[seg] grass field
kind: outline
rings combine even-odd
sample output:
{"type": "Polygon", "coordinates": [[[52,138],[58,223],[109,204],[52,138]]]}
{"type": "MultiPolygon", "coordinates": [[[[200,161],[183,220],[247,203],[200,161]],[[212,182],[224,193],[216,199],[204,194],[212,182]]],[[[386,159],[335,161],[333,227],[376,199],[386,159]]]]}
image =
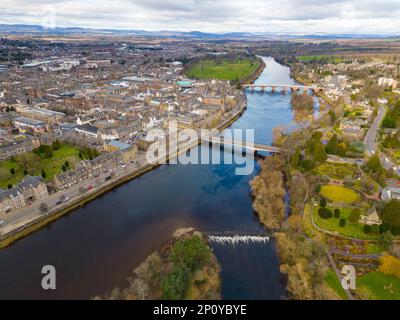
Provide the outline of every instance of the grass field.
{"type": "Polygon", "coordinates": [[[333,290],[335,291],[335,292],[341,299],[346,300],[347,300],[347,296],[340,282],[335,273],[332,269],[329,269],[325,277],[325,281],[328,286],[333,290]]]}
{"type": "Polygon", "coordinates": [[[327,162],[322,164],[315,169],[314,168],[314,173],[318,175],[325,175],[333,179],[343,180],[344,178],[349,177],[353,178],[354,177],[357,170],[357,166],[348,164],[334,163],[329,163],[327,162]]]}
{"type": "Polygon", "coordinates": [[[394,276],[388,276],[378,272],[372,272],[362,276],[357,279],[357,291],[361,291],[365,290],[372,295],[371,299],[382,300],[400,300],[400,279],[394,276]]]}
{"type": "MultiPolygon", "coordinates": [[[[331,232],[336,232],[340,235],[354,238],[358,239],[369,240],[373,240],[377,239],[380,235],[369,234],[365,234],[363,229],[364,225],[360,223],[350,223],[348,219],[349,219],[352,208],[339,208],[341,212],[340,218],[333,217],[328,219],[325,219],[319,216],[318,211],[318,207],[314,207],[313,214],[313,218],[315,223],[318,227],[331,232]],[[346,219],[346,224],[344,228],[339,225],[340,219],[346,219]]],[[[328,207],[333,214],[335,207],[328,207]]],[[[362,214],[366,214],[363,211],[362,214]]]]}
{"type": "MultiPolygon", "coordinates": [[[[69,145],[64,144],[57,150],[52,151],[53,155],[52,157],[48,159],[39,157],[35,155],[39,162],[33,167],[35,167],[33,171],[28,170],[29,174],[38,176],[41,174],[41,170],[44,169],[46,174],[46,181],[51,180],[56,174],[60,174],[62,171],[62,167],[67,160],[70,166],[72,168],[79,159],[79,148],[69,145]]],[[[24,177],[24,169],[18,161],[11,159],[0,162],[0,188],[7,189],[8,184],[14,185],[22,181],[24,177]],[[10,169],[15,168],[15,174],[11,174],[10,169]]],[[[32,155],[34,153],[28,153],[32,155]]]]}
{"type": "Polygon", "coordinates": [[[210,79],[229,80],[233,81],[237,79],[242,80],[246,79],[252,75],[257,69],[260,65],[260,61],[253,59],[238,59],[233,61],[227,60],[202,60],[198,62],[191,67],[185,72],[188,77],[199,79],[210,79]]]}
{"type": "Polygon", "coordinates": [[[325,198],[329,200],[334,202],[347,203],[351,204],[352,203],[359,201],[360,199],[359,195],[354,191],[350,189],[341,186],[333,185],[324,185],[321,189],[320,194],[325,198]]]}
{"type": "Polygon", "coordinates": [[[297,56],[297,59],[303,62],[309,63],[312,62],[325,62],[335,64],[341,63],[346,61],[345,59],[333,56],[325,55],[305,55],[303,56],[297,56]]]}

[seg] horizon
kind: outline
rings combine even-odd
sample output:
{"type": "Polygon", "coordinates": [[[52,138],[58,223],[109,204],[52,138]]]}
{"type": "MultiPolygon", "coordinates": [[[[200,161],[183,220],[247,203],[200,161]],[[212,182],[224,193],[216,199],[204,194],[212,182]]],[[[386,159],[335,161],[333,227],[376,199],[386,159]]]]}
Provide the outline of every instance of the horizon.
{"type": "Polygon", "coordinates": [[[300,35],[313,34],[333,34],[382,35],[386,36],[396,35],[395,30],[400,30],[400,1],[396,0],[386,1],[377,0],[366,3],[360,0],[336,0],[332,1],[322,0],[309,1],[303,0],[285,0],[279,3],[272,1],[255,0],[248,2],[218,0],[212,3],[208,0],[193,0],[187,1],[169,0],[165,1],[155,0],[148,1],[140,0],[119,0],[115,1],[103,0],[96,1],[91,0],[81,5],[77,0],[68,1],[50,0],[36,0],[32,1],[22,0],[4,0],[0,5],[0,25],[20,25],[41,26],[49,28],[78,28],[100,30],[163,32],[198,32],[219,34],[232,33],[271,34],[296,34],[300,35]]]}

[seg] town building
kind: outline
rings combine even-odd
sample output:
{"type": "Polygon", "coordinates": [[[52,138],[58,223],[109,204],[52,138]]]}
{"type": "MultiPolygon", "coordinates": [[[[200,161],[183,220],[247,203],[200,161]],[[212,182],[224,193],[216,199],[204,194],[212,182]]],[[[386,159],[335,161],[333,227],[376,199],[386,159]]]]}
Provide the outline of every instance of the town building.
{"type": "Polygon", "coordinates": [[[43,121],[35,120],[29,118],[23,117],[19,117],[15,119],[14,120],[14,126],[19,129],[20,132],[24,133],[30,131],[34,132],[35,133],[40,133],[45,131],[45,124],[43,121]]]}
{"type": "Polygon", "coordinates": [[[0,148],[0,160],[6,160],[16,156],[23,153],[29,152],[38,147],[39,147],[39,144],[38,144],[36,139],[31,141],[29,140],[25,140],[21,142],[16,142],[13,144],[5,146],[0,148]]]}
{"type": "Polygon", "coordinates": [[[48,197],[48,192],[46,184],[44,182],[42,177],[38,177],[26,176],[24,180],[14,187],[9,190],[0,190],[0,215],[5,214],[9,212],[26,206],[36,201],[42,200],[48,197]]]}
{"type": "Polygon", "coordinates": [[[391,88],[392,90],[396,90],[398,85],[398,81],[394,80],[395,79],[382,77],[378,79],[378,85],[388,88],[391,88]]]}

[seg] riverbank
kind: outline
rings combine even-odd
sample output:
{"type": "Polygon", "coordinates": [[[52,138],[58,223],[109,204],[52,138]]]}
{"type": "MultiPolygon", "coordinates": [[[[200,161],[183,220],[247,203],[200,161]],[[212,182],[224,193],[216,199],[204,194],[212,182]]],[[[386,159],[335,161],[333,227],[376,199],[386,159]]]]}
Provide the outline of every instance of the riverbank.
{"type": "MultiPolygon", "coordinates": [[[[21,239],[26,237],[35,232],[45,227],[49,224],[56,221],[60,218],[72,211],[80,207],[84,206],[98,197],[129,181],[142,175],[160,166],[162,164],[158,163],[154,165],[146,164],[133,171],[121,176],[111,179],[101,186],[93,189],[88,193],[83,194],[77,198],[73,198],[64,204],[38,216],[37,218],[26,221],[14,229],[0,236],[0,249],[6,248],[21,239]]],[[[247,100],[244,99],[236,112],[235,112],[226,120],[217,126],[217,130],[222,131],[234,123],[245,111],[247,100]]],[[[175,150],[172,157],[169,153],[166,157],[166,162],[178,156],[199,145],[202,141],[198,141],[194,143],[179,146],[180,150],[181,151],[175,150]]]]}
{"type": "Polygon", "coordinates": [[[260,65],[259,66],[248,78],[240,82],[243,84],[253,84],[260,76],[264,71],[266,67],[266,65],[263,59],[259,57],[256,59],[260,61],[260,65]]]}
{"type": "Polygon", "coordinates": [[[122,289],[117,287],[103,296],[96,296],[92,299],[99,300],[148,300],[171,299],[175,300],[179,299],[200,300],[217,300],[221,299],[221,280],[220,276],[221,268],[216,258],[208,244],[207,238],[201,233],[191,228],[182,228],[176,230],[171,239],[161,250],[154,252],[145,259],[133,272],[133,276],[128,279],[128,285],[122,289]]]}
{"type": "MultiPolygon", "coordinates": [[[[237,176],[233,165],[178,165],[161,166],[106,193],[37,232],[4,250],[0,250],[0,269],[9,275],[0,279],[0,298],[5,299],[15,297],[26,299],[83,299],[107,292],[116,285],[123,286],[127,276],[132,275],[132,268],[139,265],[152,253],[163,247],[173,232],[180,227],[192,226],[206,234],[223,234],[228,231],[233,232],[257,234],[265,230],[254,216],[248,183],[252,176],[237,176]],[[57,278],[57,290],[43,291],[37,283],[37,275],[44,263],[55,265],[61,277],[57,278]],[[21,256],[25,257],[25,263],[20,263],[21,256]]],[[[221,294],[224,299],[280,299],[286,295],[275,247],[275,240],[265,243],[245,243],[238,245],[209,243],[222,267],[221,276],[221,294]]],[[[270,144],[273,138],[272,128],[292,120],[293,116],[287,95],[263,95],[246,92],[248,110],[241,116],[238,108],[218,122],[227,126],[231,124],[228,118],[237,118],[231,129],[254,129],[257,143],[270,144]]],[[[292,83],[287,68],[282,67],[270,58],[264,58],[268,71],[261,75],[256,83],[292,83]]]]}

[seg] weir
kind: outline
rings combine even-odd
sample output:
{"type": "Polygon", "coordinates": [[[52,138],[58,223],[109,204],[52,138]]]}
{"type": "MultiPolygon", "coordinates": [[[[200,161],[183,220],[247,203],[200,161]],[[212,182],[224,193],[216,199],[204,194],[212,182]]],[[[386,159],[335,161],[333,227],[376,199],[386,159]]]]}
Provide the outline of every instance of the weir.
{"type": "Polygon", "coordinates": [[[243,232],[237,232],[228,231],[220,233],[204,233],[209,236],[207,237],[211,243],[224,244],[228,244],[233,245],[240,244],[261,243],[265,244],[269,242],[271,236],[265,233],[243,232]]]}
{"type": "Polygon", "coordinates": [[[233,245],[240,244],[259,243],[263,243],[265,244],[269,242],[270,238],[271,237],[265,236],[243,236],[238,235],[234,236],[209,236],[209,241],[213,243],[222,244],[229,244],[233,245]]]}

